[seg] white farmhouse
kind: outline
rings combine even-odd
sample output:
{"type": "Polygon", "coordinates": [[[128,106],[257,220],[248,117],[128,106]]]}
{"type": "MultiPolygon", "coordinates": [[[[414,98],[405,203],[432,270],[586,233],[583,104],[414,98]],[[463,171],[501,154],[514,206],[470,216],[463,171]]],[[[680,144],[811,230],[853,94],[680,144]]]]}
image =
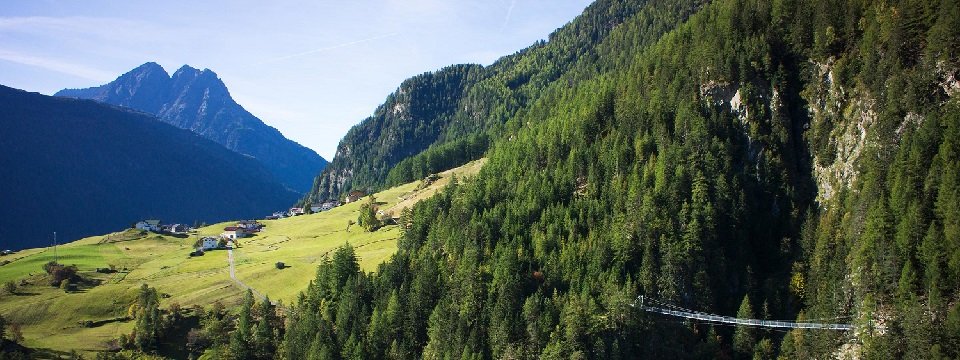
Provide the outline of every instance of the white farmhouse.
{"type": "Polygon", "coordinates": [[[217,248],[219,244],[219,240],[213,237],[204,237],[202,240],[201,248],[204,250],[210,250],[215,249],[217,248]]]}
{"type": "Polygon", "coordinates": [[[324,202],[321,206],[321,211],[327,211],[332,209],[340,205],[338,201],[326,201],[328,202],[324,202]]]}
{"type": "Polygon", "coordinates": [[[233,226],[224,228],[225,231],[219,235],[223,238],[231,240],[235,240],[241,238],[248,237],[249,233],[241,227],[233,226]]]}
{"type": "Polygon", "coordinates": [[[141,230],[149,231],[158,232],[160,231],[160,227],[161,221],[159,220],[143,220],[136,223],[135,228],[141,230]]]}

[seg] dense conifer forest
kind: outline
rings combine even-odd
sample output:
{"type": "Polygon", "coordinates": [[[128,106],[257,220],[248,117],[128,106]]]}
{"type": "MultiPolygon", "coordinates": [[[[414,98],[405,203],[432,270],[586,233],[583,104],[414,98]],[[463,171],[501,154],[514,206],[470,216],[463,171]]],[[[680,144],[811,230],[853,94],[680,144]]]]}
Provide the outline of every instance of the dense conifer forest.
{"type": "Polygon", "coordinates": [[[477,178],[456,184],[405,214],[399,252],[375,273],[361,274],[348,247],[318,269],[317,278],[290,314],[283,349],[286,358],[819,358],[860,355],[864,358],[954,358],[960,355],[960,181],[960,107],[956,99],[960,44],[960,7],[955,1],[729,0],[710,2],[656,0],[644,2],[600,1],[550,39],[498,63],[508,94],[496,97],[492,80],[480,81],[457,108],[486,102],[483,131],[490,136],[489,161],[477,178]],[[688,322],[645,313],[631,306],[638,294],[706,312],[766,319],[817,319],[855,324],[854,332],[795,330],[788,332],[688,322]]]}

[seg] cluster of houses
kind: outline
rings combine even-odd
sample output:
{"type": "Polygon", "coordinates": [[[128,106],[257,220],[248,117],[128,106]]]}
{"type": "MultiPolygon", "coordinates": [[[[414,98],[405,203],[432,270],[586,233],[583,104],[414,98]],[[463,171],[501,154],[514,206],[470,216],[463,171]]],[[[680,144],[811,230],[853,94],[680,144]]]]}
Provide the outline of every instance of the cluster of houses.
{"type": "Polygon", "coordinates": [[[313,213],[321,212],[330,210],[341,205],[339,201],[334,200],[316,204],[312,204],[310,207],[313,213]]]}
{"type": "Polygon", "coordinates": [[[152,219],[154,220],[142,220],[133,225],[136,229],[158,233],[179,234],[185,234],[193,230],[193,228],[184,224],[164,224],[159,220],[152,219]]]}
{"type": "MultiPolygon", "coordinates": [[[[200,256],[205,251],[232,246],[236,240],[250,236],[260,231],[264,225],[255,220],[243,220],[232,226],[225,227],[223,232],[218,237],[208,236],[204,237],[198,241],[196,250],[189,255],[193,256],[200,256]]],[[[135,227],[139,229],[157,232],[185,233],[193,229],[181,224],[164,225],[158,220],[144,220],[137,223],[135,227]]],[[[306,209],[301,207],[293,207],[286,211],[279,211],[267,216],[265,220],[273,220],[302,215],[306,214],[306,209]]],[[[311,214],[330,210],[341,205],[339,200],[329,200],[324,202],[311,204],[309,208],[311,214]]],[[[351,203],[361,200],[366,194],[361,191],[352,191],[345,198],[343,203],[351,203]]],[[[392,214],[386,214],[381,211],[378,215],[392,220],[392,214]]]]}
{"type": "MultiPolygon", "coordinates": [[[[267,220],[275,220],[307,214],[307,208],[299,207],[293,207],[285,211],[278,211],[264,218],[267,220]]],[[[332,200],[321,203],[314,203],[309,206],[310,213],[317,213],[330,210],[341,205],[341,202],[336,200],[332,200]]]]}
{"type": "Polygon", "coordinates": [[[189,255],[193,256],[204,255],[202,252],[225,247],[230,248],[235,241],[241,238],[247,237],[260,231],[264,225],[255,220],[242,220],[234,225],[225,227],[223,232],[217,237],[209,236],[204,237],[198,241],[196,250],[189,255]]]}
{"type": "MultiPolygon", "coordinates": [[[[350,192],[344,199],[343,203],[338,200],[330,200],[320,203],[314,203],[309,206],[310,213],[316,213],[330,210],[343,204],[350,203],[358,201],[367,195],[364,191],[355,191],[350,192]]],[[[267,220],[274,220],[307,214],[307,208],[301,207],[293,207],[285,211],[278,211],[264,218],[267,220]]]]}
{"type": "Polygon", "coordinates": [[[255,220],[243,220],[232,226],[224,227],[224,232],[220,236],[222,239],[235,240],[249,236],[261,230],[264,225],[255,220]]]}

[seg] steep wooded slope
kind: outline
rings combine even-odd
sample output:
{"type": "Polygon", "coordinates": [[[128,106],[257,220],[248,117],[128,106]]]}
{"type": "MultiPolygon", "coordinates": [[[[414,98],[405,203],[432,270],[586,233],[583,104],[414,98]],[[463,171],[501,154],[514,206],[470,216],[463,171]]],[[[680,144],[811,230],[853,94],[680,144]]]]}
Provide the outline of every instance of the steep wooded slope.
{"type": "Polygon", "coordinates": [[[600,15],[595,22],[613,25],[608,36],[596,40],[597,56],[579,64],[596,70],[570,73],[540,89],[528,108],[508,116],[493,143],[488,163],[478,176],[416,206],[401,222],[406,225],[396,256],[371,276],[358,271],[350,249],[343,249],[321,268],[293,315],[286,336],[287,358],[301,358],[307,351],[368,358],[752,358],[905,357],[932,358],[960,356],[960,259],[960,158],[960,110],[957,79],[960,9],[954,1],[899,1],[884,3],[821,0],[715,1],[652,43],[647,23],[692,5],[668,1],[621,2],[646,9],[621,22],[600,15]],[[785,333],[742,327],[717,327],[646,314],[629,304],[640,294],[687,308],[748,318],[811,319],[855,324],[856,332],[793,331],[785,333]]]}

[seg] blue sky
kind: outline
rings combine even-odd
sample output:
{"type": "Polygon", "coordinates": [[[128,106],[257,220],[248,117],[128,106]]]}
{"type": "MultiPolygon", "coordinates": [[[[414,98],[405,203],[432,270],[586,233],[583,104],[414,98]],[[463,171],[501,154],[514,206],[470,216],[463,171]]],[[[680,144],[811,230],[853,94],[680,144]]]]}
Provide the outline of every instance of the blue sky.
{"type": "Polygon", "coordinates": [[[329,160],[334,153],[337,143],[350,127],[369,115],[405,78],[456,63],[477,63],[488,65],[501,56],[520,50],[576,17],[591,2],[586,0],[520,0],[242,1],[7,0],[0,10],[0,84],[49,95],[63,88],[78,88],[100,85],[145,62],[155,61],[171,73],[184,64],[216,71],[241,105],[297,142],[311,148],[329,160]]]}

